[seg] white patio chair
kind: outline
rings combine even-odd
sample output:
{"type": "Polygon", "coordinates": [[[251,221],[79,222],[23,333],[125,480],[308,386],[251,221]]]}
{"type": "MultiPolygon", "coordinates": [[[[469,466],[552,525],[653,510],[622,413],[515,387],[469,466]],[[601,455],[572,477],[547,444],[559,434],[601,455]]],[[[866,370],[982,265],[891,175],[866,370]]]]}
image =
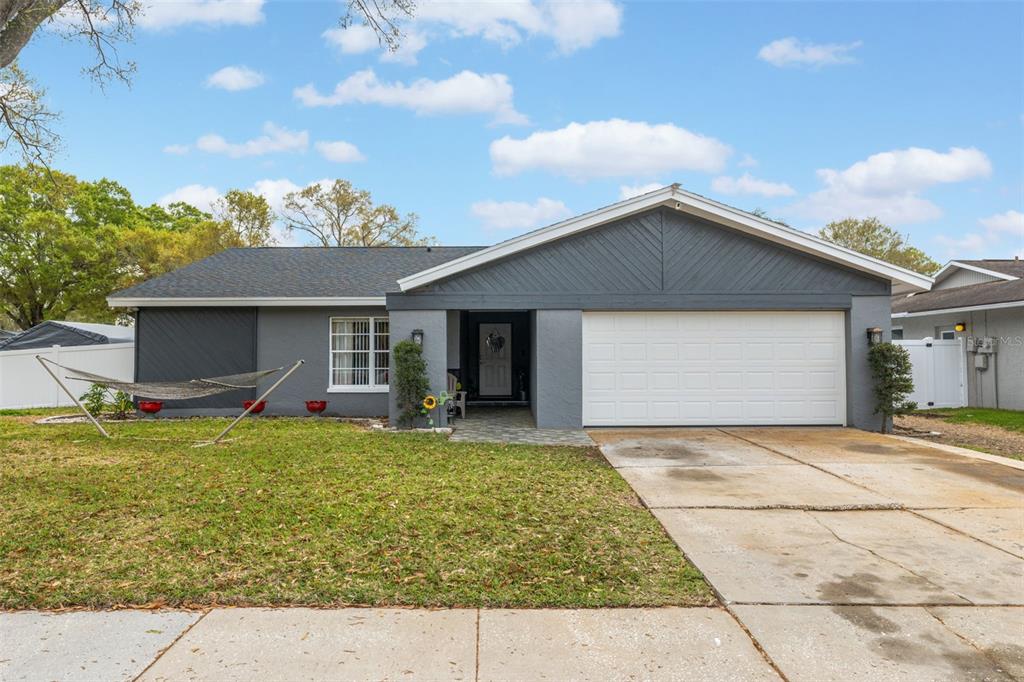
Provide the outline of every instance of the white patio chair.
{"type": "Polygon", "coordinates": [[[454,375],[448,372],[447,377],[447,391],[451,397],[450,399],[463,418],[465,418],[466,412],[466,399],[467,395],[466,391],[461,390],[457,390],[458,378],[454,375]]]}

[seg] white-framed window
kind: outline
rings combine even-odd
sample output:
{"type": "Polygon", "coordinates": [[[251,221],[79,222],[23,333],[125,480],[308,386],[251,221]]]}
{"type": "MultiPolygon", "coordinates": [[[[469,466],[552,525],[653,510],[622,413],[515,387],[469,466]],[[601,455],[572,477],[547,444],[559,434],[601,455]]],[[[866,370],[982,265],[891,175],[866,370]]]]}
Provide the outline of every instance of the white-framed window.
{"type": "Polygon", "coordinates": [[[950,326],[936,327],[936,333],[934,338],[942,340],[956,340],[956,334],[953,326],[951,324],[950,326]]]}
{"type": "Polygon", "coordinates": [[[389,372],[389,321],[387,317],[331,317],[330,322],[330,355],[328,392],[384,392],[388,390],[389,372]]]}
{"type": "Polygon", "coordinates": [[[903,340],[903,327],[892,327],[891,332],[891,340],[895,341],[899,340],[903,340]]]}

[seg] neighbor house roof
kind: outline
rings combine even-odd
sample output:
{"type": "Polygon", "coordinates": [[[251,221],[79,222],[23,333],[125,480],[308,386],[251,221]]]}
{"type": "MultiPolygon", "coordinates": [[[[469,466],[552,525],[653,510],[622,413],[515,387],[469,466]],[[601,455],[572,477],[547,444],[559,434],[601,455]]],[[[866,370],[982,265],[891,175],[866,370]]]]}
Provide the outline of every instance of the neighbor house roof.
{"type": "Polygon", "coordinates": [[[134,328],[114,325],[51,320],[43,322],[15,335],[0,341],[0,350],[17,350],[48,347],[53,345],[68,346],[93,345],[119,343],[129,343],[134,341],[134,328]]]}
{"type": "Polygon", "coordinates": [[[951,261],[944,266],[933,276],[936,283],[941,281],[958,270],[968,270],[988,275],[996,279],[1009,281],[1018,278],[1024,278],[1024,261],[1017,259],[984,259],[980,260],[957,260],[951,261]]]}
{"type": "Polygon", "coordinates": [[[297,305],[384,305],[385,293],[398,291],[397,280],[412,274],[469,254],[483,247],[274,247],[229,249],[174,271],[113,294],[107,300],[112,307],[162,306],[297,305]]]}
{"type": "Polygon", "coordinates": [[[681,189],[678,185],[671,185],[528,233],[404,277],[399,282],[402,291],[408,291],[564,237],[582,232],[637,213],[661,206],[706,219],[718,224],[857,270],[889,280],[895,292],[928,291],[934,281],[929,277],[834,244],[808,233],[777,223],[681,189]]]}
{"type": "Polygon", "coordinates": [[[894,317],[913,316],[927,314],[1008,307],[1024,306],[1024,278],[1007,281],[988,282],[947,289],[940,289],[908,296],[894,297],[892,301],[892,312],[894,317]]]}

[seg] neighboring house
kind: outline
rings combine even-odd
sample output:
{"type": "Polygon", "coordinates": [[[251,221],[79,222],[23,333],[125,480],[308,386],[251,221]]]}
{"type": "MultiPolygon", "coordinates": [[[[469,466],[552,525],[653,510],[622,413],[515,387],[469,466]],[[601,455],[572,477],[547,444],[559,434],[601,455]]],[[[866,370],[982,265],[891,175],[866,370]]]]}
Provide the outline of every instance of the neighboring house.
{"type": "Polygon", "coordinates": [[[134,342],[134,329],[129,327],[105,324],[64,321],[45,321],[24,331],[0,340],[0,351],[45,348],[57,345],[65,347],[125,343],[134,342]]]}
{"type": "Polygon", "coordinates": [[[1016,259],[968,260],[951,261],[934,276],[935,284],[930,292],[893,297],[893,337],[910,340],[929,338],[940,340],[961,340],[965,356],[962,364],[969,406],[1024,410],[1024,262],[1016,259]]]}
{"type": "MultiPolygon", "coordinates": [[[[931,279],[685,191],[674,184],[488,247],[266,248],[229,250],[109,297],[110,305],[135,311],[137,335],[136,377],[138,381],[176,380],[283,366],[303,357],[307,363],[271,396],[268,413],[302,414],[304,400],[329,400],[328,413],[352,416],[398,414],[388,394],[391,343],[420,335],[433,392],[444,390],[448,373],[458,376],[473,402],[530,406],[539,427],[566,428],[619,425],[843,424],[876,429],[867,352],[868,328],[889,329],[891,293],[928,290],[931,279]]],[[[236,413],[250,391],[165,406],[166,413],[236,413]]]]}

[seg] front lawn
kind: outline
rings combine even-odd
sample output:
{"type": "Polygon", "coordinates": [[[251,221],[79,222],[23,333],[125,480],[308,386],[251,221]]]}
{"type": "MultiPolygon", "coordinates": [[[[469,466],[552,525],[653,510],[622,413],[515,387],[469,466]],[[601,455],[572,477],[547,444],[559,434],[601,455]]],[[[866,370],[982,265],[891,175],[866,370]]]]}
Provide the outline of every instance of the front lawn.
{"type": "Polygon", "coordinates": [[[594,450],[570,448],[454,443],[433,434],[387,434],[325,419],[248,419],[231,435],[239,438],[222,446],[192,448],[189,442],[215,435],[227,422],[215,419],[111,424],[119,438],[107,442],[87,424],[34,425],[31,417],[0,417],[0,607],[21,608],[163,604],[502,606],[626,606],[712,604],[712,592],[622,480],[594,450]]]}
{"type": "Polygon", "coordinates": [[[1024,411],[983,408],[963,407],[965,408],[943,408],[918,411],[921,414],[927,416],[937,416],[951,423],[974,423],[995,426],[1024,433],[1024,411]]]}

